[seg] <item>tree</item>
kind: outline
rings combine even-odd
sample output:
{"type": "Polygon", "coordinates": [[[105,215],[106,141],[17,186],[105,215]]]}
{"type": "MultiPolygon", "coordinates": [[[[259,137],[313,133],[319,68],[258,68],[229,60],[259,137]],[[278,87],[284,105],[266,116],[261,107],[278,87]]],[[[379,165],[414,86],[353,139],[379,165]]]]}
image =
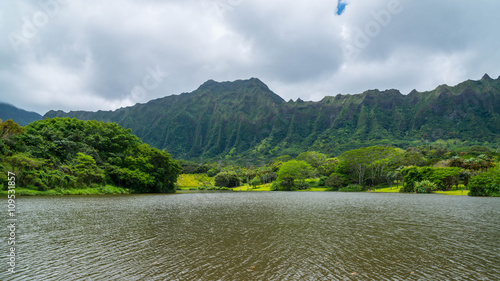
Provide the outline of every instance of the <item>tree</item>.
{"type": "Polygon", "coordinates": [[[318,152],[312,151],[308,152],[304,152],[298,155],[295,159],[295,160],[308,162],[308,164],[317,169],[321,166],[325,164],[327,157],[323,154],[318,152]]]}
{"type": "Polygon", "coordinates": [[[24,128],[19,126],[18,124],[14,122],[10,119],[3,122],[0,118],[0,139],[4,140],[16,135],[20,134],[24,132],[24,128]]]}
{"type": "Polygon", "coordinates": [[[336,188],[344,187],[346,182],[344,178],[340,174],[332,173],[325,181],[325,186],[336,188]]]}
{"type": "Polygon", "coordinates": [[[385,180],[385,172],[390,162],[390,158],[399,153],[401,153],[400,150],[390,147],[373,146],[344,152],[340,158],[340,162],[339,165],[349,171],[357,180],[358,184],[364,184],[367,173],[371,178],[372,184],[374,184],[376,180],[385,180]]]}
{"type": "Polygon", "coordinates": [[[442,190],[450,190],[453,185],[458,185],[459,176],[462,170],[462,169],[455,167],[442,167],[440,168],[435,168],[432,172],[428,177],[429,180],[438,185],[438,187],[442,190]]]}
{"type": "Polygon", "coordinates": [[[313,170],[313,168],[307,162],[303,161],[292,160],[285,163],[281,166],[278,172],[278,176],[277,180],[281,182],[282,181],[287,178],[293,179],[293,181],[297,180],[302,181],[309,177],[313,170]]]}
{"type": "Polygon", "coordinates": [[[77,153],[76,164],[73,171],[75,177],[76,176],[78,181],[82,187],[86,185],[88,186],[93,184],[100,183],[104,183],[105,176],[103,170],[98,167],[95,160],[92,156],[83,154],[84,153],[77,153]]]}
{"type": "Polygon", "coordinates": [[[321,175],[328,176],[335,172],[335,169],[339,162],[339,159],[337,158],[329,158],[324,161],[324,164],[318,167],[318,170],[321,175]]]}
{"type": "Polygon", "coordinates": [[[93,121],[85,121],[67,118],[50,118],[33,122],[26,126],[24,131],[13,122],[2,122],[0,126],[3,130],[3,136],[11,136],[17,133],[15,147],[6,147],[4,139],[0,138],[0,150],[8,149],[9,154],[1,161],[12,165],[14,171],[23,170],[19,174],[19,183],[28,186],[37,186],[42,190],[49,188],[72,186],[90,186],[107,182],[123,187],[130,188],[135,192],[172,192],[181,168],[167,152],[159,150],[141,142],[138,137],[133,135],[129,129],[125,129],[114,123],[108,123],[93,121]]]}
{"type": "Polygon", "coordinates": [[[231,188],[236,187],[240,185],[240,179],[237,174],[233,171],[230,171],[226,172],[221,172],[215,176],[214,181],[215,179],[215,186],[223,187],[227,187],[231,188]]]}
{"type": "Polygon", "coordinates": [[[468,196],[500,196],[500,166],[496,166],[496,167],[488,171],[478,175],[471,178],[468,186],[470,191],[468,196]]]}

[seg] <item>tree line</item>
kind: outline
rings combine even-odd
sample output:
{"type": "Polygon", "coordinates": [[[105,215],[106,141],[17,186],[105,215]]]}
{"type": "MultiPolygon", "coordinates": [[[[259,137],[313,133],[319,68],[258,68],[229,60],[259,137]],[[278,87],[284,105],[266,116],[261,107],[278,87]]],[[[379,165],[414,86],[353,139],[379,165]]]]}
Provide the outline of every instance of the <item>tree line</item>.
{"type": "Polygon", "coordinates": [[[168,153],[145,144],[136,136],[132,134],[130,129],[126,130],[115,123],[107,123],[95,121],[85,121],[67,118],[52,118],[33,122],[23,128],[11,120],[0,122],[0,170],[3,174],[9,171],[16,173],[18,186],[36,189],[43,191],[59,188],[83,188],[100,186],[108,184],[129,189],[133,192],[147,193],[152,192],[173,192],[175,183],[180,171],[180,166],[171,157],[168,153]]]}
{"type": "Polygon", "coordinates": [[[331,157],[315,151],[305,152],[294,158],[287,155],[276,158],[266,164],[256,167],[243,167],[235,165],[225,165],[217,162],[201,164],[187,161],[181,161],[182,173],[205,173],[214,177],[216,186],[232,188],[244,184],[255,187],[261,184],[272,183],[271,190],[300,190],[307,189],[313,186],[326,187],[334,191],[338,190],[349,191],[362,191],[383,186],[400,188],[400,192],[429,193],[435,191],[446,191],[461,187],[470,190],[470,195],[483,196],[500,196],[500,167],[496,166],[495,159],[499,154],[483,146],[474,146],[454,151],[441,147],[422,146],[418,147],[410,147],[405,150],[389,146],[372,146],[347,151],[336,157],[331,157]]]}

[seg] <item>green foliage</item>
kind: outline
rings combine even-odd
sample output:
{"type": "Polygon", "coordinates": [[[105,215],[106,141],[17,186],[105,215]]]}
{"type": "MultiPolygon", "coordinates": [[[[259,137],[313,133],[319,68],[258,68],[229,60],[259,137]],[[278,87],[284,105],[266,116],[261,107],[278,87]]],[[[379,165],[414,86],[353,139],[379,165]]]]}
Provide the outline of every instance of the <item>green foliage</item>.
{"type": "Polygon", "coordinates": [[[404,185],[401,189],[400,192],[415,192],[415,183],[430,179],[430,177],[435,170],[435,168],[429,167],[418,167],[412,166],[414,167],[408,167],[401,170],[401,174],[403,175],[404,185]]]}
{"type": "Polygon", "coordinates": [[[450,166],[454,167],[458,167],[470,170],[479,171],[485,171],[493,167],[494,167],[493,159],[485,154],[481,154],[476,157],[477,158],[472,157],[467,159],[460,158],[459,156],[454,156],[449,162],[450,166]]]}
{"type": "Polygon", "coordinates": [[[462,170],[461,168],[451,167],[446,168],[442,167],[444,168],[435,168],[432,172],[427,178],[434,183],[439,187],[439,190],[445,190],[443,191],[450,190],[454,184],[458,186],[459,176],[462,170]]]}
{"type": "Polygon", "coordinates": [[[338,189],[345,186],[346,185],[346,181],[343,175],[334,173],[332,173],[325,181],[325,186],[332,188],[334,189],[332,190],[338,189]]]}
{"type": "Polygon", "coordinates": [[[471,196],[500,196],[500,166],[495,167],[495,168],[471,178],[468,187],[470,191],[469,194],[471,196]]]}
{"type": "Polygon", "coordinates": [[[327,157],[327,156],[321,153],[313,151],[309,151],[311,152],[304,152],[298,155],[295,159],[295,160],[300,161],[304,161],[316,169],[325,164],[327,157]]]}
{"type": "Polygon", "coordinates": [[[280,168],[278,172],[278,176],[277,180],[281,182],[286,179],[290,179],[293,181],[298,180],[302,181],[310,176],[313,170],[311,166],[304,161],[291,160],[283,164],[280,168]]]}
{"type": "Polygon", "coordinates": [[[433,191],[437,190],[437,185],[434,183],[428,180],[422,180],[424,181],[416,182],[415,181],[414,188],[417,194],[418,193],[430,193],[433,191]]]}
{"type": "Polygon", "coordinates": [[[11,120],[7,120],[3,122],[0,118],[0,139],[4,140],[7,139],[11,138],[13,136],[18,135],[24,132],[24,128],[19,126],[19,125],[11,120]]]}
{"type": "Polygon", "coordinates": [[[329,178],[326,176],[321,176],[318,181],[317,186],[320,187],[324,187],[325,185],[325,180],[329,178]]]}
{"type": "Polygon", "coordinates": [[[270,171],[267,171],[259,176],[259,181],[263,184],[270,183],[277,179],[278,175],[274,172],[270,171]]]}
{"type": "Polygon", "coordinates": [[[367,188],[362,186],[363,185],[352,184],[345,187],[339,188],[338,192],[339,191],[344,192],[362,192],[367,190],[367,188]]]}
{"type": "Polygon", "coordinates": [[[258,179],[257,177],[253,179],[250,183],[251,186],[255,188],[256,187],[261,184],[261,180],[260,182],[259,177],[258,179]]]}
{"type": "Polygon", "coordinates": [[[311,188],[311,184],[308,182],[304,181],[302,182],[297,182],[295,185],[295,187],[299,190],[306,190],[311,188]]]}
{"type": "Polygon", "coordinates": [[[236,173],[232,171],[227,171],[229,172],[221,172],[215,176],[214,181],[215,179],[215,186],[222,187],[229,187],[231,188],[239,186],[241,182],[239,177],[236,173]]]}
{"type": "Polygon", "coordinates": [[[279,182],[279,186],[284,190],[290,191],[294,189],[295,187],[295,182],[293,178],[291,177],[285,177],[279,182]]]}
{"type": "Polygon", "coordinates": [[[328,176],[335,172],[336,166],[337,166],[339,161],[338,158],[327,158],[322,165],[318,167],[318,170],[320,174],[324,176],[328,176]]]}
{"type": "Polygon", "coordinates": [[[108,183],[121,187],[129,188],[136,192],[170,192],[174,190],[174,185],[180,170],[179,165],[166,153],[143,143],[128,130],[122,128],[114,123],[106,123],[94,121],[84,121],[66,118],[43,119],[32,123],[23,130],[15,127],[15,123],[7,123],[3,128],[10,128],[5,135],[11,146],[2,160],[10,170],[16,173],[20,185],[36,188],[41,191],[46,191],[58,188],[76,188],[101,187],[108,183]]]}
{"type": "MultiPolygon", "coordinates": [[[[307,151],[315,151],[329,155],[339,155],[343,152],[368,146],[389,145],[400,147],[416,146],[418,150],[405,154],[400,165],[431,165],[434,158],[446,158],[444,146],[455,146],[474,147],[465,152],[475,156],[488,153],[485,142],[490,146],[500,141],[500,80],[496,79],[464,82],[454,87],[442,86],[427,92],[413,92],[406,96],[395,90],[372,90],[354,95],[341,95],[326,97],[317,102],[286,102],[274,93],[263,83],[257,79],[250,80],[218,83],[209,80],[193,92],[161,98],[152,102],[110,112],[72,112],[68,113],[51,111],[44,117],[76,117],[80,119],[113,121],[136,132],[142,140],[156,147],[169,151],[177,158],[206,160],[211,159],[273,158],[282,155],[298,155],[307,151]]],[[[285,157],[277,161],[286,162],[291,159],[285,157]]],[[[372,182],[380,180],[367,175],[372,182]]],[[[78,150],[89,155],[86,151],[78,150]]],[[[325,172],[326,177],[331,173],[325,172]]]]}
{"type": "Polygon", "coordinates": [[[385,181],[386,172],[392,160],[401,154],[401,150],[391,147],[372,146],[348,151],[342,154],[337,169],[337,173],[347,174],[351,174],[356,181],[361,185],[365,184],[365,180],[369,179],[372,185],[385,181]]]}

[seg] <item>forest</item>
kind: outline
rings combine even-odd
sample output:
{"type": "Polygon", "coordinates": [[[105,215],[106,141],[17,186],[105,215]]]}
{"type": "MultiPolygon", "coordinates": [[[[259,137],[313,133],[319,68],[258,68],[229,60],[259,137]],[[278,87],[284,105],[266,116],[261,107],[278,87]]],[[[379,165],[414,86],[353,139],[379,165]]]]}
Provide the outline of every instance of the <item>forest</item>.
{"type": "MultiPolygon", "coordinates": [[[[16,174],[17,186],[27,188],[26,194],[39,194],[34,191],[45,192],[49,194],[128,193],[132,192],[141,193],[157,193],[174,192],[174,185],[180,171],[180,166],[171,157],[168,153],[143,143],[138,137],[115,123],[108,123],[93,121],[84,121],[67,118],[54,118],[36,121],[26,126],[22,127],[10,119],[0,123],[0,171],[5,174],[9,172],[16,174]]],[[[4,178],[3,189],[7,188],[7,178],[4,178]]]]}
{"type": "MultiPolygon", "coordinates": [[[[242,162],[226,160],[200,162],[172,159],[169,153],[150,146],[144,143],[128,129],[124,129],[115,123],[84,121],[73,118],[47,118],[22,126],[10,120],[0,122],[0,171],[5,174],[9,172],[16,174],[18,186],[23,188],[24,195],[47,194],[95,194],[118,193],[167,193],[185,190],[253,190],[289,191],[302,190],[345,191],[370,191],[380,189],[410,193],[426,193],[455,190],[466,190],[470,196],[500,196],[500,168],[497,164],[499,153],[486,146],[464,146],[460,141],[430,143],[423,141],[418,145],[404,149],[387,145],[369,146],[346,151],[337,155],[329,155],[314,151],[307,151],[294,156],[284,155],[268,160],[242,162]]],[[[2,190],[6,189],[8,185],[6,178],[2,184],[2,190]]]]}

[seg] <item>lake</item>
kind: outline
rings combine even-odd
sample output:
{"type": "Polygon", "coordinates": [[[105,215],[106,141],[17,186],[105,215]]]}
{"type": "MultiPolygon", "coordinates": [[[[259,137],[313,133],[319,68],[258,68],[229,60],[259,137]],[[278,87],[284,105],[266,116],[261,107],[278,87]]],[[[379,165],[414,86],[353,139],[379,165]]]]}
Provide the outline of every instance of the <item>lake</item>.
{"type": "Polygon", "coordinates": [[[475,198],[463,196],[321,192],[225,192],[157,195],[22,197],[17,201],[18,225],[16,236],[17,274],[7,273],[7,241],[3,239],[1,280],[448,280],[500,280],[500,200],[496,198],[475,198]]]}

